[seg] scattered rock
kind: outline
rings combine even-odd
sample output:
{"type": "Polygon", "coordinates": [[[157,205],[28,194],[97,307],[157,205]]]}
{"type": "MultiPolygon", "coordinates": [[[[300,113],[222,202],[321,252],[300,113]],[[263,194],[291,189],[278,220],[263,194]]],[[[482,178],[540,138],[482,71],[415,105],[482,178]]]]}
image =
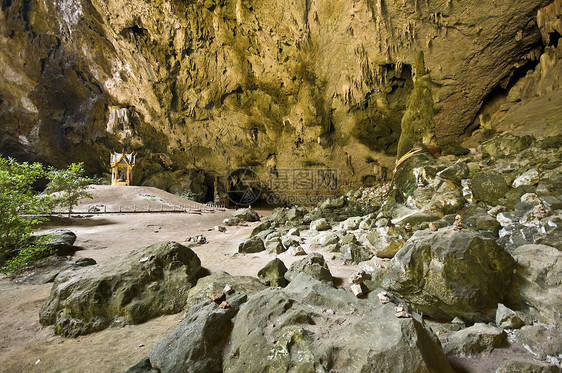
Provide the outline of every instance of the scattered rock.
{"type": "Polygon", "coordinates": [[[235,292],[245,294],[249,296],[253,295],[267,288],[264,284],[260,282],[257,278],[249,276],[233,276],[223,271],[217,271],[208,276],[202,278],[198,280],[196,285],[189,290],[186,303],[183,308],[187,311],[193,306],[199,303],[207,301],[207,294],[214,291],[223,294],[230,295],[235,292]]]}
{"type": "Polygon", "coordinates": [[[362,246],[353,243],[349,243],[342,246],[340,250],[341,252],[341,259],[346,265],[357,264],[361,262],[366,261],[370,259],[374,256],[374,253],[370,250],[362,246]]]}
{"type": "Polygon", "coordinates": [[[331,229],[331,225],[328,223],[326,219],[322,218],[315,220],[310,223],[310,228],[311,230],[320,231],[330,230],[331,229]]]}
{"type": "Polygon", "coordinates": [[[444,230],[433,232],[429,230],[417,231],[391,261],[382,285],[387,290],[402,298],[412,310],[436,318],[453,318],[457,316],[474,322],[494,319],[497,304],[502,301],[510,288],[514,265],[514,259],[492,239],[471,230],[463,229],[462,231],[444,230]]]}
{"type": "Polygon", "coordinates": [[[523,185],[536,185],[539,181],[540,177],[539,172],[535,169],[531,169],[516,177],[512,184],[513,189],[523,185]]]}
{"type": "Polygon", "coordinates": [[[560,368],[555,365],[552,365],[537,361],[524,359],[516,357],[511,357],[504,359],[496,371],[496,373],[560,373],[560,368]]]}
{"type": "Polygon", "coordinates": [[[461,215],[457,215],[456,214],[455,219],[453,226],[453,230],[455,231],[459,231],[463,229],[464,228],[463,223],[463,219],[461,215]]]}
{"type": "Polygon", "coordinates": [[[292,246],[288,251],[289,254],[293,256],[302,256],[307,255],[303,248],[299,245],[300,246],[292,246]]]}
{"type": "Polygon", "coordinates": [[[276,258],[271,261],[263,268],[258,272],[257,276],[263,281],[265,285],[275,287],[285,287],[288,283],[284,276],[287,271],[285,264],[280,259],[276,258]]]}
{"type": "Polygon", "coordinates": [[[149,353],[151,366],[163,372],[220,372],[222,368],[222,353],[227,343],[232,326],[232,320],[238,311],[240,306],[248,299],[245,294],[236,293],[227,297],[228,307],[221,307],[214,302],[209,301],[200,303],[191,307],[185,318],[181,321],[174,331],[156,343],[149,353]]]}
{"type": "Polygon", "coordinates": [[[241,253],[255,253],[260,252],[265,250],[265,248],[264,243],[262,239],[258,237],[252,237],[244,241],[239,244],[238,252],[241,253]]]}
{"type": "Polygon", "coordinates": [[[93,266],[81,267],[65,271],[57,276],[48,299],[41,309],[39,318],[42,325],[54,325],[54,333],[69,337],[73,337],[101,330],[107,327],[118,317],[132,324],[141,323],[159,315],[179,312],[186,302],[188,290],[194,285],[201,268],[200,260],[192,250],[175,242],[165,242],[152,245],[132,252],[124,257],[93,266]],[[148,257],[147,261],[140,263],[142,257],[148,257]]]}
{"type": "Polygon", "coordinates": [[[371,280],[371,275],[367,273],[363,270],[361,270],[361,271],[355,274],[351,275],[349,279],[350,283],[355,284],[363,283],[364,282],[368,280],[371,280]]]}
{"type": "Polygon", "coordinates": [[[54,229],[46,232],[37,238],[41,241],[41,244],[46,246],[50,248],[50,252],[56,255],[71,255],[76,251],[73,247],[77,237],[75,233],[67,229],[54,229]]]}
{"type": "Polygon", "coordinates": [[[340,243],[339,242],[340,238],[335,232],[324,232],[314,237],[314,241],[319,243],[320,245],[325,246],[331,245],[340,243]]]}
{"type": "Polygon", "coordinates": [[[364,235],[360,236],[360,242],[364,244],[369,249],[379,258],[391,258],[403,247],[406,242],[406,238],[402,236],[396,228],[386,226],[384,227],[376,228],[364,235]]]}
{"type": "Polygon", "coordinates": [[[559,328],[542,325],[525,325],[517,332],[517,337],[524,347],[535,355],[543,359],[550,357],[560,358],[562,354],[562,332],[559,328]]]}
{"type": "Polygon", "coordinates": [[[465,162],[461,161],[457,161],[453,166],[448,167],[443,170],[438,172],[436,175],[439,178],[452,181],[455,183],[460,185],[462,179],[466,179],[468,176],[470,171],[468,166],[465,162]]]}
{"type": "Polygon", "coordinates": [[[490,352],[495,348],[501,347],[505,345],[507,341],[507,335],[502,329],[482,323],[477,323],[471,327],[455,332],[447,336],[446,340],[443,344],[443,349],[446,355],[469,356],[484,352],[490,352]]]}
{"type": "Polygon", "coordinates": [[[224,224],[227,226],[236,226],[241,224],[242,222],[242,220],[238,218],[227,218],[223,220],[223,224],[224,224]]]}
{"type": "Polygon", "coordinates": [[[218,225],[219,226],[215,226],[213,229],[216,231],[223,233],[227,231],[226,227],[225,227],[218,225]]]}
{"type": "Polygon", "coordinates": [[[362,282],[360,283],[351,284],[350,289],[352,292],[356,297],[360,297],[368,293],[368,289],[366,285],[362,282]]]}
{"type": "Polygon", "coordinates": [[[385,304],[391,302],[391,298],[388,295],[388,293],[383,291],[383,292],[378,293],[377,296],[381,304],[385,304]]]}
{"type": "Polygon", "coordinates": [[[279,237],[275,237],[271,239],[267,239],[264,241],[264,245],[268,253],[273,254],[279,254],[284,252],[288,249],[283,245],[279,237]]]}
{"type": "Polygon", "coordinates": [[[259,214],[254,210],[250,208],[244,208],[236,210],[233,214],[233,218],[237,218],[243,221],[249,222],[253,222],[261,220],[260,219],[259,214]]]}
{"type": "Polygon", "coordinates": [[[354,230],[358,229],[360,224],[363,219],[363,217],[358,216],[356,217],[352,217],[347,219],[341,223],[341,228],[346,231],[354,230]]]}
{"type": "Polygon", "coordinates": [[[208,242],[205,236],[203,235],[197,235],[194,237],[190,237],[185,241],[202,245],[208,243],[208,242]]]}
{"type": "Polygon", "coordinates": [[[305,273],[310,276],[318,280],[330,282],[331,283],[333,279],[326,262],[324,258],[321,254],[317,253],[311,253],[304,258],[300,260],[293,263],[289,269],[285,274],[285,278],[289,281],[291,281],[300,273],[305,273]]]}
{"type": "Polygon", "coordinates": [[[273,221],[269,220],[265,220],[256,226],[253,230],[250,236],[251,237],[253,237],[257,235],[262,232],[269,230],[272,227],[273,221]]]}
{"type": "Polygon", "coordinates": [[[516,329],[520,328],[526,324],[516,313],[516,312],[510,309],[504,305],[500,303],[498,306],[496,313],[496,325],[501,328],[508,329],[516,329]]]}
{"type": "Polygon", "coordinates": [[[503,177],[499,173],[492,171],[482,172],[475,175],[471,182],[473,195],[476,200],[490,203],[496,205],[499,199],[505,196],[509,189],[509,187],[503,177]]]}
{"type": "Polygon", "coordinates": [[[514,304],[532,317],[548,324],[562,325],[562,256],[557,249],[546,245],[530,244],[520,246],[512,250],[512,254],[517,262],[513,283],[514,291],[510,299],[510,303],[514,304]]]}
{"type": "Polygon", "coordinates": [[[292,236],[299,237],[300,235],[300,230],[297,228],[292,228],[287,232],[287,236],[292,236]]]}

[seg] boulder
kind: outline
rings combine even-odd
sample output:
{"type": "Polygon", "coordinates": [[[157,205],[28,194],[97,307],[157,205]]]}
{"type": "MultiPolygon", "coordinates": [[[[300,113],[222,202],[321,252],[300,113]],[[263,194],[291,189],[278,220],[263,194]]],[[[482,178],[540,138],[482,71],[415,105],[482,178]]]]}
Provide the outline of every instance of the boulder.
{"type": "Polygon", "coordinates": [[[287,232],[287,236],[292,236],[299,237],[300,235],[300,229],[296,228],[292,228],[287,232]]]}
{"type": "Polygon", "coordinates": [[[457,161],[454,165],[448,167],[437,173],[436,176],[441,179],[448,180],[460,185],[462,179],[464,179],[468,177],[470,171],[468,166],[465,162],[461,161],[457,161]]]}
{"type": "Polygon", "coordinates": [[[485,142],[482,146],[482,151],[489,154],[493,157],[503,157],[519,153],[533,145],[535,139],[531,136],[528,135],[519,137],[508,133],[502,134],[489,141],[485,142]]]}
{"type": "Polygon", "coordinates": [[[403,246],[406,242],[406,238],[401,235],[395,227],[384,227],[375,228],[365,235],[361,236],[360,242],[372,251],[378,258],[392,258],[403,246]]]}
{"type": "Polygon", "coordinates": [[[339,243],[340,237],[334,232],[324,232],[319,234],[312,239],[313,242],[316,242],[323,246],[326,246],[335,244],[339,243]]]}
{"type": "Polygon", "coordinates": [[[132,324],[140,323],[162,314],[169,314],[181,311],[187,299],[188,290],[196,283],[201,267],[201,262],[195,253],[189,248],[175,242],[162,242],[132,252],[126,256],[101,264],[72,269],[59,274],[55,280],[48,299],[40,311],[39,320],[42,325],[54,325],[55,334],[73,337],[101,330],[112,324],[115,320],[132,324]]]}
{"type": "Polygon", "coordinates": [[[279,254],[283,252],[287,251],[287,248],[283,245],[279,237],[273,237],[275,238],[267,239],[264,241],[264,245],[267,252],[271,254],[279,254]]]}
{"type": "Polygon", "coordinates": [[[287,250],[290,255],[295,256],[302,256],[307,255],[303,248],[299,245],[297,246],[293,246],[291,247],[287,250]]]}
{"type": "Polygon", "coordinates": [[[498,306],[496,313],[496,317],[495,321],[497,326],[501,328],[510,329],[515,329],[520,328],[526,324],[516,313],[516,312],[510,309],[504,305],[500,303],[498,306]]]}
{"type": "Polygon", "coordinates": [[[524,326],[517,332],[517,338],[531,353],[540,358],[545,359],[550,356],[559,358],[562,353],[562,332],[559,328],[540,325],[527,325],[529,326],[524,326]]]}
{"type": "Polygon", "coordinates": [[[530,316],[548,324],[562,325],[562,254],[555,248],[546,245],[531,244],[519,246],[511,251],[517,262],[513,285],[514,290],[509,302],[514,305],[515,309],[520,309],[530,314],[530,316]]]}
{"type": "Polygon", "coordinates": [[[391,261],[382,285],[387,290],[394,293],[408,303],[410,307],[416,311],[435,318],[452,319],[457,316],[465,320],[474,322],[494,320],[497,304],[503,301],[510,287],[515,262],[511,256],[492,239],[480,233],[467,229],[456,231],[450,228],[434,231],[428,230],[416,231],[391,261]]]}
{"type": "Polygon", "coordinates": [[[331,283],[333,279],[326,262],[324,258],[321,254],[317,253],[311,253],[304,258],[300,260],[293,263],[289,269],[285,274],[285,278],[289,281],[292,281],[300,272],[305,273],[310,276],[318,280],[330,282],[331,283]]]}
{"type": "Polygon", "coordinates": [[[474,198],[479,201],[482,201],[496,205],[499,199],[505,196],[509,189],[509,187],[501,174],[493,171],[477,173],[471,181],[471,188],[474,198]]]}
{"type": "Polygon", "coordinates": [[[540,177],[539,172],[535,169],[533,168],[528,170],[516,177],[512,184],[512,187],[515,188],[525,185],[536,185],[539,181],[540,177]]]}
{"type": "Polygon", "coordinates": [[[278,258],[276,258],[271,261],[263,268],[258,272],[257,276],[268,286],[277,287],[285,287],[288,283],[284,276],[287,271],[285,264],[278,258]]]}
{"type": "Polygon", "coordinates": [[[346,231],[358,229],[361,222],[364,218],[365,217],[358,216],[356,217],[352,217],[347,219],[341,223],[340,224],[342,229],[346,231]]]}
{"type": "Polygon", "coordinates": [[[353,233],[349,233],[343,236],[341,240],[341,245],[351,244],[359,244],[359,242],[356,237],[353,233]]]}
{"type": "Polygon", "coordinates": [[[243,208],[237,210],[233,213],[233,217],[248,222],[255,222],[260,220],[259,214],[254,210],[250,208],[243,208]]]}
{"type": "Polygon", "coordinates": [[[234,218],[227,218],[223,220],[223,224],[224,224],[227,226],[236,226],[242,223],[243,222],[241,219],[233,217],[234,218]]]}
{"type": "Polygon", "coordinates": [[[203,301],[191,307],[185,318],[181,321],[174,331],[156,343],[149,353],[149,359],[152,367],[163,372],[220,372],[222,364],[222,354],[229,337],[232,327],[232,319],[237,313],[240,306],[248,299],[245,294],[236,293],[226,296],[225,304],[220,305],[210,300],[203,301]]]}
{"type": "Polygon", "coordinates": [[[310,223],[310,228],[311,230],[320,231],[330,230],[331,228],[331,226],[324,217],[319,219],[315,220],[310,223]]]}
{"type": "Polygon", "coordinates": [[[272,288],[248,299],[237,314],[227,350],[223,362],[222,371],[226,373],[283,372],[340,372],[344,373],[367,372],[431,372],[436,373],[453,372],[442,351],[438,339],[416,318],[396,318],[393,304],[382,305],[378,300],[358,299],[349,291],[335,288],[327,283],[318,281],[305,274],[300,274],[285,288],[272,288]]]}
{"type": "Polygon", "coordinates": [[[260,252],[265,250],[265,248],[264,243],[262,239],[258,237],[252,237],[244,241],[239,244],[238,252],[241,253],[255,253],[260,252]]]}
{"type": "Polygon", "coordinates": [[[345,265],[357,264],[364,261],[370,260],[375,254],[369,249],[354,243],[349,243],[343,245],[340,250],[341,252],[341,259],[345,265]]]}
{"type": "Polygon", "coordinates": [[[446,355],[469,356],[484,352],[490,352],[495,348],[504,346],[507,342],[507,336],[503,329],[482,323],[477,323],[471,327],[452,333],[447,337],[443,344],[443,349],[446,355]]]}
{"type": "Polygon", "coordinates": [[[189,289],[187,301],[185,304],[184,309],[187,311],[193,306],[208,299],[207,295],[211,292],[222,292],[228,284],[232,289],[238,293],[245,294],[249,296],[253,295],[267,288],[257,278],[249,276],[233,276],[226,272],[222,271],[217,271],[198,280],[196,285],[190,289],[189,289]]]}
{"type": "Polygon", "coordinates": [[[24,277],[16,279],[16,283],[37,284],[44,284],[53,282],[59,273],[72,268],[83,267],[96,264],[95,260],[88,258],[81,258],[75,261],[70,260],[68,257],[51,256],[38,263],[33,270],[33,272],[26,274],[24,277]]]}
{"type": "Polygon", "coordinates": [[[291,235],[289,236],[284,236],[281,241],[283,245],[287,250],[291,248],[291,247],[295,247],[300,245],[300,240],[298,237],[291,235]]]}
{"type": "Polygon", "coordinates": [[[501,224],[484,209],[479,207],[472,205],[466,207],[463,216],[463,224],[475,230],[480,230],[491,233],[495,236],[497,236],[501,228],[501,224]]]}
{"type": "Polygon", "coordinates": [[[38,237],[38,240],[40,240],[41,244],[49,247],[52,254],[59,255],[70,255],[74,253],[75,249],[73,249],[74,241],[75,243],[77,237],[75,233],[67,229],[56,229],[47,232],[38,237]]]}
{"type": "Polygon", "coordinates": [[[545,363],[516,357],[510,357],[505,359],[504,359],[500,365],[497,369],[495,373],[515,373],[513,372],[522,373],[560,373],[560,368],[555,365],[545,363]]]}
{"type": "Polygon", "coordinates": [[[259,224],[253,229],[251,235],[249,236],[253,237],[263,232],[265,232],[269,230],[272,226],[273,225],[273,221],[271,220],[265,220],[259,224]]]}

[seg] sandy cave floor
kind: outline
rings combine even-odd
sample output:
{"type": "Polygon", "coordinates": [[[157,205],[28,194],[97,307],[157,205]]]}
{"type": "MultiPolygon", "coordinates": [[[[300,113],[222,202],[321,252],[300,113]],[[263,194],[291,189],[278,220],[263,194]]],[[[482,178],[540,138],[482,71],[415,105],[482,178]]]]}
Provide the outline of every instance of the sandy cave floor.
{"type": "MultiPolygon", "coordinates": [[[[223,270],[233,275],[245,275],[256,276],[258,271],[276,256],[265,252],[254,254],[237,254],[238,244],[247,237],[258,223],[251,223],[246,226],[228,227],[225,233],[212,230],[214,226],[222,224],[223,219],[232,216],[233,210],[212,210],[154,188],[97,186],[92,190],[93,200],[86,199],[75,211],[86,211],[92,206],[111,211],[121,211],[148,209],[154,210],[185,206],[200,210],[187,213],[84,214],[67,218],[57,218],[44,229],[60,227],[72,230],[77,236],[75,246],[81,248],[74,254],[74,258],[89,257],[101,263],[126,254],[135,249],[162,241],[184,242],[190,237],[200,234],[206,235],[208,243],[194,248],[205,269],[210,272],[223,270]]],[[[159,317],[143,324],[109,328],[103,331],[72,339],[67,339],[54,335],[52,327],[44,327],[39,324],[38,318],[39,310],[48,297],[52,284],[38,285],[22,284],[3,277],[0,281],[0,372],[123,372],[146,356],[153,344],[174,329],[182,318],[184,313],[159,317]]],[[[496,350],[490,355],[475,359],[453,359],[457,372],[494,372],[503,358],[514,353],[519,355],[525,352],[515,346],[507,350],[496,350]]],[[[359,269],[354,266],[344,266],[334,253],[323,253],[337,285],[349,288],[348,277],[359,269]]],[[[283,253],[277,256],[289,267],[291,263],[302,258],[283,253]]],[[[308,252],[310,238],[305,232],[303,248],[308,252]]],[[[258,210],[263,217],[271,213],[266,210],[258,210]]]]}

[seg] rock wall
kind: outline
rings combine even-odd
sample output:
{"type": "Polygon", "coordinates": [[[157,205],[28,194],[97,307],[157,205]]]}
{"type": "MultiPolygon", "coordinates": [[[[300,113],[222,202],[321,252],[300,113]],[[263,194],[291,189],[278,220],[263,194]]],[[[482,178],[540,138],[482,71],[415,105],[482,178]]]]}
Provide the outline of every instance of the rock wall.
{"type": "MultiPolygon", "coordinates": [[[[423,51],[432,97],[436,137],[441,144],[454,140],[472,124],[487,95],[497,86],[507,84],[516,69],[541,56],[544,39],[554,34],[554,29],[541,32],[537,24],[537,12],[553,0],[499,0],[489,3],[456,0],[346,1],[287,0],[274,3],[256,0],[160,0],[151,2],[128,0],[1,0],[0,20],[0,153],[24,159],[38,159],[60,166],[72,161],[84,160],[90,173],[107,171],[109,150],[137,150],[139,162],[136,183],[153,174],[194,169],[221,176],[238,167],[251,167],[263,177],[276,168],[330,167],[338,169],[340,182],[357,183],[366,177],[380,175],[380,167],[393,167],[403,117],[416,77],[415,55],[423,51]]],[[[539,21],[556,28],[550,20],[557,4],[550,12],[544,12],[539,21]]]]}

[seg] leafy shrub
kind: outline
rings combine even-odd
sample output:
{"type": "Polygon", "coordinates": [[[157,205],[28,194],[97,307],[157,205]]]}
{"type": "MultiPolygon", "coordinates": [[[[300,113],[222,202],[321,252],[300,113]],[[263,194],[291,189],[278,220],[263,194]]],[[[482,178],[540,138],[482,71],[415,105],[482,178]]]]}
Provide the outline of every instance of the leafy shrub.
{"type": "Polygon", "coordinates": [[[68,207],[70,212],[81,198],[91,197],[86,191],[90,179],[83,176],[83,164],[71,164],[68,169],[58,170],[52,168],[47,170],[39,163],[19,163],[11,158],[0,157],[0,271],[9,274],[14,274],[37,259],[50,255],[49,247],[43,244],[41,239],[32,239],[31,235],[39,224],[48,220],[47,214],[53,211],[55,205],[68,207]],[[44,194],[40,194],[34,190],[34,185],[41,179],[46,178],[51,179],[44,194]],[[59,192],[56,196],[52,192],[59,192]]]}

